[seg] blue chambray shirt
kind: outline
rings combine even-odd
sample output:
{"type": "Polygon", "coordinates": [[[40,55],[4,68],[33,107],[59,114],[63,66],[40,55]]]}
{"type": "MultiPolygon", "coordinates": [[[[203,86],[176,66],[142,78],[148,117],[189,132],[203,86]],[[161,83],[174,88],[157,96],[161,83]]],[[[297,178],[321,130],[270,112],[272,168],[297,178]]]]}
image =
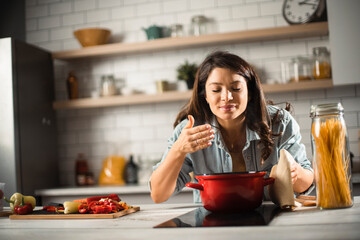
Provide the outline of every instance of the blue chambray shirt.
{"type": "MultiPolygon", "coordinates": [[[[301,166],[306,169],[312,170],[311,164],[306,155],[305,147],[301,142],[301,138],[299,125],[288,111],[268,104],[267,109],[271,117],[280,109],[280,122],[276,124],[274,122],[272,130],[276,133],[282,132],[282,136],[274,137],[274,145],[272,153],[262,166],[261,163],[261,149],[257,146],[260,139],[259,135],[255,132],[247,128],[246,131],[246,143],[242,151],[246,167],[246,171],[266,171],[268,176],[273,166],[278,163],[279,155],[281,149],[286,149],[301,166]]],[[[177,180],[176,188],[173,194],[178,193],[191,179],[189,173],[192,172],[196,175],[218,173],[232,172],[232,158],[222,138],[220,131],[215,127],[215,131],[214,135],[213,144],[207,148],[196,152],[187,154],[177,180]]],[[[161,161],[152,168],[155,170],[165,158],[174,143],[178,138],[182,130],[188,121],[187,118],[177,125],[168,141],[168,145],[161,161]]],[[[200,194],[198,190],[194,190],[194,202],[198,203],[201,202],[200,194]]],[[[215,119],[211,125],[218,126],[217,122],[215,119]]],[[[265,189],[265,196],[267,199],[267,192],[265,189]]]]}

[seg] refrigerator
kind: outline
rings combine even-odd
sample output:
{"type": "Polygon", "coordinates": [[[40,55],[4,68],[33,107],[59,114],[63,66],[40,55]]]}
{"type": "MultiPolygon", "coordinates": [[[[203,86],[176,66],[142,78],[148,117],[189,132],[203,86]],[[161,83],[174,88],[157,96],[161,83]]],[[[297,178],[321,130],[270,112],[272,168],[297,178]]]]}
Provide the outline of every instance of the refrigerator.
{"type": "Polygon", "coordinates": [[[55,113],[52,107],[52,103],[54,100],[54,79],[53,64],[51,53],[38,47],[10,38],[2,38],[0,41],[0,182],[5,183],[5,196],[10,197],[13,193],[18,192],[27,195],[34,195],[35,190],[40,189],[57,187],[59,183],[57,153],[57,145],[56,122],[55,113]]]}

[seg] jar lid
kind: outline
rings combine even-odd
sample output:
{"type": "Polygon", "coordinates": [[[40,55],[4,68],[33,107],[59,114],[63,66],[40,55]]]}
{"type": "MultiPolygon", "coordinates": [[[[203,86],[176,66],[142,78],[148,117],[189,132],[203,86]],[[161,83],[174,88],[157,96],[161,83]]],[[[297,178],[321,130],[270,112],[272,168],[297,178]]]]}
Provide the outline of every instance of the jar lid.
{"type": "Polygon", "coordinates": [[[329,103],[331,104],[326,104],[312,105],[311,108],[310,113],[310,117],[322,116],[327,115],[336,115],[344,112],[344,109],[341,103],[329,103]]]}
{"type": "Polygon", "coordinates": [[[192,22],[201,23],[205,22],[207,20],[205,16],[201,15],[196,15],[198,16],[193,16],[192,18],[192,22]]]}
{"type": "Polygon", "coordinates": [[[317,47],[313,48],[313,54],[316,55],[321,55],[319,54],[324,53],[328,54],[328,51],[326,47],[317,47]]]}

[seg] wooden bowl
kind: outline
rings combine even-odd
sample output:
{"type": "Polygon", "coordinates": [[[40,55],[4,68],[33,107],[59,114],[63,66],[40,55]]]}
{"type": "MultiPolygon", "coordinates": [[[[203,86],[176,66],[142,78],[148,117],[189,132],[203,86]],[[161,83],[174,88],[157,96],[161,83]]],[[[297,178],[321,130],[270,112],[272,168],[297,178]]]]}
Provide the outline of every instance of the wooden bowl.
{"type": "Polygon", "coordinates": [[[111,34],[111,31],[107,29],[101,28],[87,28],[85,29],[81,29],[74,31],[74,35],[78,40],[83,47],[93,46],[105,44],[107,43],[111,34]]]}

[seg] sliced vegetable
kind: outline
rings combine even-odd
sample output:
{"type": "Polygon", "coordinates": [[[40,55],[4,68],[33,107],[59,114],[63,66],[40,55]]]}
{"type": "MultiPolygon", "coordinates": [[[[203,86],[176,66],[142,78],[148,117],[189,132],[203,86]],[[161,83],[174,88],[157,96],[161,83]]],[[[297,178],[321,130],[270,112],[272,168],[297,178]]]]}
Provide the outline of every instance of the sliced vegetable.
{"type": "Polygon", "coordinates": [[[77,199],[73,201],[75,202],[86,203],[88,204],[93,201],[98,201],[102,199],[110,199],[114,200],[118,202],[121,200],[118,196],[117,194],[109,194],[111,195],[101,196],[95,196],[84,199],[77,199]]]}

